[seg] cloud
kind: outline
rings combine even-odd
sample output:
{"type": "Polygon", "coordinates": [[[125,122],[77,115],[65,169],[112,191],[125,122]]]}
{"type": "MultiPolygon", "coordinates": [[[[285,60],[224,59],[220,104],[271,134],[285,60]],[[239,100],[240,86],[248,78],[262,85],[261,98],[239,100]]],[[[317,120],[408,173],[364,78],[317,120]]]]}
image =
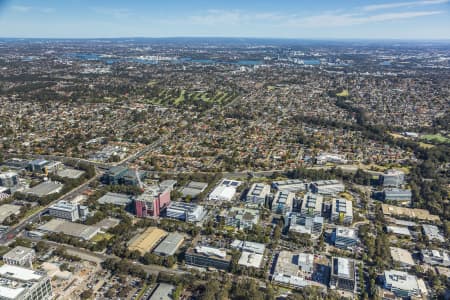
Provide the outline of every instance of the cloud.
{"type": "Polygon", "coordinates": [[[281,21],[286,17],[280,14],[266,12],[258,13],[253,13],[245,12],[238,10],[207,10],[206,13],[194,15],[187,18],[193,23],[199,25],[217,25],[221,24],[228,25],[237,25],[248,24],[256,22],[265,21],[281,21]]]}
{"type": "Polygon", "coordinates": [[[362,10],[367,12],[379,10],[393,9],[400,8],[408,7],[408,8],[421,6],[434,5],[449,3],[449,0],[425,0],[421,1],[417,1],[403,2],[391,3],[377,4],[369,5],[362,7],[362,10]]]}
{"type": "Polygon", "coordinates": [[[27,13],[31,12],[44,13],[52,13],[56,10],[53,8],[41,8],[29,6],[17,5],[13,5],[15,6],[11,6],[11,10],[18,13],[27,13]]]}
{"type": "Polygon", "coordinates": [[[94,7],[90,9],[96,13],[106,15],[116,19],[123,19],[131,17],[134,13],[130,10],[125,8],[116,8],[98,7],[94,7]]]}
{"type": "Polygon", "coordinates": [[[287,24],[293,26],[309,28],[317,28],[338,27],[359,25],[373,23],[409,19],[440,14],[445,13],[442,11],[411,11],[409,12],[394,12],[371,15],[362,14],[358,13],[354,14],[325,14],[296,19],[292,19],[288,20],[287,24]]]}
{"type": "Polygon", "coordinates": [[[410,19],[446,13],[444,11],[436,10],[414,11],[372,13],[362,10],[344,14],[341,10],[337,11],[325,12],[309,16],[300,16],[295,14],[267,13],[259,13],[245,12],[238,10],[209,10],[202,14],[199,14],[187,17],[191,24],[207,26],[242,26],[246,25],[259,26],[267,26],[305,28],[323,28],[342,27],[381,22],[410,19]]]}
{"type": "Polygon", "coordinates": [[[11,11],[12,10],[16,12],[20,12],[22,13],[24,12],[28,12],[32,10],[33,8],[30,6],[15,5],[11,7],[11,11]]]}

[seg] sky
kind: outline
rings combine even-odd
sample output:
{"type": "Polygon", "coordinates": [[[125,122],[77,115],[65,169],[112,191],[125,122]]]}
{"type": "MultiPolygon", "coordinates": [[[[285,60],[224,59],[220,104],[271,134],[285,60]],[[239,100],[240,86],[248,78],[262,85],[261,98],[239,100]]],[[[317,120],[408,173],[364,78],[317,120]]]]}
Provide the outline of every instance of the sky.
{"type": "Polygon", "coordinates": [[[416,39],[429,40],[450,39],[450,0],[302,0],[127,0],[0,0],[0,37],[65,38],[159,37],[240,37],[273,38],[331,39],[416,39]]]}

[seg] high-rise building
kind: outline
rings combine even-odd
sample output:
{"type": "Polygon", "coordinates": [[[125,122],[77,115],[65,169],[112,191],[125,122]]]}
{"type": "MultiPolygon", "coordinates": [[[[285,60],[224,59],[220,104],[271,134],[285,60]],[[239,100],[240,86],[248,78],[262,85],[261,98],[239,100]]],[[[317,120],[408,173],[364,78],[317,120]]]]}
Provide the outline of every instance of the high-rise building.
{"type": "Polygon", "coordinates": [[[0,300],[50,300],[53,298],[53,294],[50,279],[45,273],[17,266],[6,264],[0,267],[0,300]]]}
{"type": "Polygon", "coordinates": [[[161,211],[169,205],[171,200],[170,197],[170,189],[162,189],[156,186],[154,186],[146,189],[143,194],[139,195],[135,200],[135,208],[136,216],[141,218],[150,217],[160,217],[161,211]]]}

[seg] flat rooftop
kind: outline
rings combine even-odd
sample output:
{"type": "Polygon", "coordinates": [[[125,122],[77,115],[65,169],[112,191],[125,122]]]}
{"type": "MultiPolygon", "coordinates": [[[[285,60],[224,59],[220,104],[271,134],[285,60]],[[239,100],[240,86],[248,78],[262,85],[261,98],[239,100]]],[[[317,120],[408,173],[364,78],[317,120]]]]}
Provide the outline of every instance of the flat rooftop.
{"type": "Polygon", "coordinates": [[[99,228],[94,226],[90,226],[77,223],[73,223],[65,220],[59,219],[53,219],[38,228],[41,231],[47,232],[58,233],[62,232],[64,234],[80,238],[87,240],[91,239],[99,230],[99,228]]]}
{"type": "Polygon", "coordinates": [[[4,204],[0,206],[0,224],[10,216],[19,213],[21,209],[21,206],[8,204],[4,204]]]}
{"type": "Polygon", "coordinates": [[[53,182],[43,182],[25,191],[25,193],[31,194],[40,197],[59,192],[62,188],[64,184],[53,182]]]}
{"type": "Polygon", "coordinates": [[[391,256],[394,262],[399,262],[403,264],[411,266],[415,265],[414,261],[410,252],[404,249],[395,247],[390,247],[390,250],[391,256]]]}

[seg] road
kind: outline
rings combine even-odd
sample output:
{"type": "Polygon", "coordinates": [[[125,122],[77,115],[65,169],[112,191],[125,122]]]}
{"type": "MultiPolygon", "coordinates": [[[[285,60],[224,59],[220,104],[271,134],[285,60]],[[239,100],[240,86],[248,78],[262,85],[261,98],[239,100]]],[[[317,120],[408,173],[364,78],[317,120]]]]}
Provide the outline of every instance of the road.
{"type": "Polygon", "coordinates": [[[11,227],[4,233],[0,239],[0,244],[6,244],[12,240],[12,238],[8,238],[8,236],[13,237],[17,236],[27,225],[27,224],[32,223],[36,221],[40,218],[40,215],[48,209],[48,207],[59,201],[64,200],[68,200],[73,198],[77,195],[87,190],[90,183],[98,179],[103,173],[98,173],[98,174],[79,186],[70,191],[47,205],[37,212],[20,221],[19,223],[11,227]]]}

